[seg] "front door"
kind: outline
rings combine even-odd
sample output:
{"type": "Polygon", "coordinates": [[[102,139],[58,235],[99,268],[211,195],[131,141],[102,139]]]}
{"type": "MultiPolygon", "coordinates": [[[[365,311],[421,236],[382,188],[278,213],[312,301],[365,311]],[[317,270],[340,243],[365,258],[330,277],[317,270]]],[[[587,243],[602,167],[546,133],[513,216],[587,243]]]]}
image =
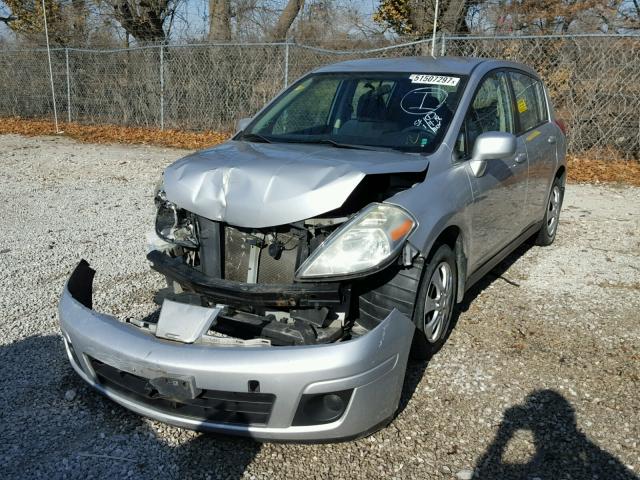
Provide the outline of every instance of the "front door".
{"type": "MultiPolygon", "coordinates": [[[[471,272],[483,264],[519,235],[525,227],[525,211],[527,192],[528,164],[526,147],[520,138],[517,143],[517,153],[511,158],[502,160],[496,159],[488,160],[485,173],[479,177],[475,177],[468,166],[474,199],[471,209],[471,223],[472,229],[470,241],[469,270],[471,272]]],[[[462,136],[459,142],[463,151],[461,157],[470,159],[476,139],[480,134],[493,131],[516,133],[516,124],[507,75],[503,72],[495,72],[485,78],[476,93],[465,119],[462,136]]]]}

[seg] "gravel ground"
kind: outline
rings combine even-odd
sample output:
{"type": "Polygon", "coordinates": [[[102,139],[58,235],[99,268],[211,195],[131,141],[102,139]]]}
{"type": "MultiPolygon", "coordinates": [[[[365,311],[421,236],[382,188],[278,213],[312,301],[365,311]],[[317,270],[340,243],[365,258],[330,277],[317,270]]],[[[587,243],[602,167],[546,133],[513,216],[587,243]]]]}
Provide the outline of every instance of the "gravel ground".
{"type": "Polygon", "coordinates": [[[150,147],[88,145],[53,137],[28,138],[0,135],[0,203],[8,208],[0,220],[0,268],[3,274],[0,295],[0,470],[4,478],[108,478],[445,478],[592,479],[637,479],[640,468],[640,234],[640,188],[582,185],[569,185],[557,241],[551,248],[521,248],[467,296],[448,344],[427,364],[410,364],[400,414],[388,428],[360,441],[328,445],[259,444],[249,440],[199,434],[140,418],[93,392],[76,377],[65,357],[56,314],[58,296],[69,273],[81,257],[98,270],[94,308],[122,316],[142,316],[152,310],[151,295],[162,282],[158,275],[150,272],[145,259],[145,235],[152,222],[151,190],[163,167],[186,152],[150,147]]]}

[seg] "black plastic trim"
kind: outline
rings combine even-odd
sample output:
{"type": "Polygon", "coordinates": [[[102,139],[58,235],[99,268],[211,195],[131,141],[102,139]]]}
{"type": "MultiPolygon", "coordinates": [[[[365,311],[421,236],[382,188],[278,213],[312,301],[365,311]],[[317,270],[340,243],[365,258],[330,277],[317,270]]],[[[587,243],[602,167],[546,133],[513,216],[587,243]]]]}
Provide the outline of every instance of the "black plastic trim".
{"type": "Polygon", "coordinates": [[[210,298],[227,304],[241,306],[274,306],[285,307],[333,305],[342,303],[345,291],[348,287],[339,283],[269,284],[251,284],[208,277],[201,272],[188,266],[179,258],[174,258],[155,250],[146,255],[153,269],[175,281],[185,288],[210,298]]]}
{"type": "Polygon", "coordinates": [[[82,259],[72,273],[67,283],[67,289],[73,298],[87,308],[92,309],[92,291],[93,279],[95,275],[95,270],[91,268],[86,260],[82,259]]]}
{"type": "Polygon", "coordinates": [[[243,425],[267,425],[276,399],[276,395],[268,393],[235,392],[208,390],[203,390],[195,398],[178,400],[161,397],[148,379],[120,370],[90,357],[91,364],[100,384],[133,400],[160,411],[185,418],[197,419],[202,421],[243,425]]]}
{"type": "Polygon", "coordinates": [[[347,409],[353,393],[353,389],[315,394],[304,394],[301,398],[291,426],[307,426],[325,424],[334,422],[338,420],[343,416],[347,409]],[[344,405],[343,409],[337,415],[322,419],[318,419],[308,412],[306,407],[313,401],[325,396],[327,395],[336,395],[341,399],[344,405]]]}

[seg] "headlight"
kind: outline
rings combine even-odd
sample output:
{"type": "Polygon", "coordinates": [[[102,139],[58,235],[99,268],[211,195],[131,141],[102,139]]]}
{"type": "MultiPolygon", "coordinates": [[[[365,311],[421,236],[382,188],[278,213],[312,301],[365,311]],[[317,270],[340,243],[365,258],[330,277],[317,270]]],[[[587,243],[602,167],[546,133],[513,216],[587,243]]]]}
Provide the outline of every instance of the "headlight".
{"type": "Polygon", "coordinates": [[[162,183],[159,183],[155,190],[154,200],[157,210],[155,224],[155,229],[158,236],[168,242],[188,248],[196,248],[198,244],[195,225],[191,213],[177,207],[177,205],[167,200],[162,183]]]}
{"type": "Polygon", "coordinates": [[[404,210],[396,206],[385,204],[371,204],[353,219],[338,229],[314,251],[300,267],[296,273],[296,278],[305,279],[321,277],[337,277],[354,275],[372,270],[382,265],[396,256],[404,244],[405,240],[415,227],[415,220],[404,210]]]}

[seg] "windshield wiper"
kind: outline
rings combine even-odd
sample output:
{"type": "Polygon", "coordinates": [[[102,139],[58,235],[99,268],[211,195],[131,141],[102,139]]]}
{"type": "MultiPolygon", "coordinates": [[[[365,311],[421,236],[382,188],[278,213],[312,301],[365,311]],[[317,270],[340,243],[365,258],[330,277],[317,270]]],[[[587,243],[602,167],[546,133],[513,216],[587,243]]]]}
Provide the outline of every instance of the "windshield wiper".
{"type": "Polygon", "coordinates": [[[321,139],[319,140],[294,140],[290,142],[293,143],[315,144],[322,145],[328,145],[332,146],[336,148],[355,149],[361,150],[384,151],[394,150],[393,148],[387,147],[383,147],[355,144],[348,144],[337,142],[333,140],[329,139],[321,139]]]}
{"type": "Polygon", "coordinates": [[[259,134],[253,133],[243,133],[240,138],[242,140],[265,143],[272,143],[272,140],[271,140],[264,136],[259,134]]]}

